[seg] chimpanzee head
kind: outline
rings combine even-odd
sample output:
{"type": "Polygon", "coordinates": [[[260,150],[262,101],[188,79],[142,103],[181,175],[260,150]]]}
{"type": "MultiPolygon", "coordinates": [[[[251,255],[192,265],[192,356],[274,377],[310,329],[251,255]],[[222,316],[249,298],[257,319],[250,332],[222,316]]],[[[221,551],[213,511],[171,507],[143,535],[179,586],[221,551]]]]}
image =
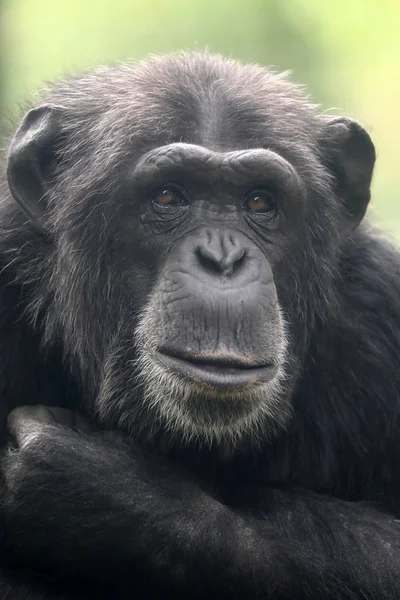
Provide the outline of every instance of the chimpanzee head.
{"type": "Polygon", "coordinates": [[[146,437],[161,435],[164,440],[216,444],[231,448],[247,438],[264,437],[285,423],[310,340],[335,310],[338,267],[342,247],[366,212],[375,153],[369,135],[353,120],[322,116],[295,85],[267,70],[208,55],[182,54],[152,59],[132,66],[106,68],[59,83],[23,120],[10,146],[8,173],[11,194],[29,218],[17,261],[18,276],[30,289],[28,306],[32,322],[41,333],[43,344],[62,343],[67,361],[85,384],[86,399],[100,420],[146,437]]]}

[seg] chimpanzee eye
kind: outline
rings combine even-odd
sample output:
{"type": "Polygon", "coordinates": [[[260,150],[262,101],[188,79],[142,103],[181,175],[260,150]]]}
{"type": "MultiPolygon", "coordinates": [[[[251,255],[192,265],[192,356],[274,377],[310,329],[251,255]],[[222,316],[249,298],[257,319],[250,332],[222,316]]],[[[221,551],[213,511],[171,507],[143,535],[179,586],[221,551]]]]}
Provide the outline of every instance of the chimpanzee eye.
{"type": "Polygon", "coordinates": [[[187,204],[186,196],[182,189],[175,185],[171,184],[165,184],[159,188],[156,192],[153,200],[156,204],[160,205],[169,206],[177,206],[187,204]]]}
{"type": "Polygon", "coordinates": [[[277,209],[276,201],[273,196],[269,191],[265,190],[254,190],[248,194],[246,198],[244,203],[244,207],[247,211],[259,213],[275,213],[277,209]]]}

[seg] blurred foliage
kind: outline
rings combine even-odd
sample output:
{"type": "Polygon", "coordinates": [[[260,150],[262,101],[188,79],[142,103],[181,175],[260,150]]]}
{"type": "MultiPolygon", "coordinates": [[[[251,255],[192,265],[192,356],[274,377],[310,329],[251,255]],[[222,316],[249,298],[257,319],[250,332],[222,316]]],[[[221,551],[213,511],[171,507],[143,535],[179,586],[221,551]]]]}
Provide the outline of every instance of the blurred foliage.
{"type": "Polygon", "coordinates": [[[325,108],[335,107],[334,114],[343,113],[355,117],[365,125],[375,141],[378,157],[373,186],[373,204],[371,213],[375,221],[392,231],[400,240],[400,170],[397,164],[400,154],[400,0],[353,0],[330,2],[317,0],[157,0],[70,0],[63,2],[48,0],[3,0],[1,27],[3,96],[2,116],[14,120],[26,100],[47,81],[68,72],[100,64],[139,58],[151,53],[161,53],[177,49],[208,49],[248,61],[254,61],[283,70],[291,69],[293,79],[308,86],[313,98],[325,108]]]}

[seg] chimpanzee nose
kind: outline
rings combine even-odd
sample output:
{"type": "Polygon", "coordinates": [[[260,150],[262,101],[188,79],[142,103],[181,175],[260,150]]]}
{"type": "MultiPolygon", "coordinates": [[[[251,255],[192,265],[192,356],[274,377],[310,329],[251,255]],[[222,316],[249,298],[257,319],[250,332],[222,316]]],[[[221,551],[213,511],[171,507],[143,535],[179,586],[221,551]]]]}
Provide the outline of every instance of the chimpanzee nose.
{"type": "Polygon", "coordinates": [[[235,275],[240,271],[244,264],[246,256],[246,249],[244,248],[241,240],[235,238],[234,233],[227,231],[221,231],[208,229],[202,232],[200,241],[195,248],[195,253],[202,269],[209,274],[221,275],[231,277],[235,275]]]}

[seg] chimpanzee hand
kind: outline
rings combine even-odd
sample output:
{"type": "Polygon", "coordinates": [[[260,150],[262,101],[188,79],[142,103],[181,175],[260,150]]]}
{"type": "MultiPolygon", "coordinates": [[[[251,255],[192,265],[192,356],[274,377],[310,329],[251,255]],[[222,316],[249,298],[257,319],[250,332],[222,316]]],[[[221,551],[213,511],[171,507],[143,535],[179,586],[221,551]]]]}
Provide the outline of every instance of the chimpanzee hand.
{"type": "Polygon", "coordinates": [[[12,412],[8,422],[18,447],[9,450],[2,463],[4,483],[2,515],[6,548],[34,570],[51,569],[52,577],[61,580],[80,578],[113,590],[112,597],[125,598],[140,587],[146,597],[164,597],[166,589],[175,596],[233,598],[325,599],[400,598],[400,528],[393,518],[365,506],[298,491],[280,492],[267,488],[244,491],[246,514],[240,514],[239,502],[233,511],[187,474],[160,457],[146,456],[134,446],[117,446],[90,433],[82,433],[71,428],[92,432],[92,428],[78,415],[59,409],[39,407],[22,407],[12,412]],[[253,499],[257,499],[257,518],[248,513],[253,499]],[[346,560],[347,552],[352,556],[351,564],[346,560]]]}
{"type": "Polygon", "coordinates": [[[20,448],[29,443],[29,442],[36,432],[40,435],[44,425],[61,425],[70,429],[84,433],[90,433],[96,430],[94,426],[80,411],[74,411],[62,408],[40,405],[26,406],[15,408],[8,417],[8,427],[11,433],[15,438],[20,448]]]}

